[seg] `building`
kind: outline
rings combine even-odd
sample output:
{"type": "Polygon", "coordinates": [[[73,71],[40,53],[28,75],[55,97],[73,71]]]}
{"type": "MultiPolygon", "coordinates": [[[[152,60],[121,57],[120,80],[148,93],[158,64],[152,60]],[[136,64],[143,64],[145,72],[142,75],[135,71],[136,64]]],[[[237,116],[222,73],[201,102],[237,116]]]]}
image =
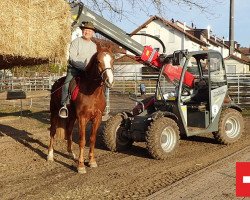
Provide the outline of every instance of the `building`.
{"type": "Polygon", "coordinates": [[[248,48],[248,54],[245,55],[246,50],[242,51],[239,47],[241,46],[235,42],[235,50],[233,55],[229,56],[229,42],[224,40],[224,38],[219,38],[215,35],[212,32],[209,28],[205,29],[198,29],[192,25],[191,27],[179,21],[171,20],[170,21],[157,16],[153,16],[148,20],[132,32],[132,38],[143,45],[150,45],[161,53],[171,54],[177,50],[186,50],[192,51],[212,49],[220,52],[225,59],[225,63],[227,70],[231,73],[250,73],[249,68],[250,63],[250,59],[246,58],[246,55],[250,56],[250,51],[248,48]],[[163,52],[163,48],[160,43],[156,40],[152,38],[148,37],[144,35],[137,35],[135,34],[149,34],[157,37],[162,40],[166,48],[166,52],[163,52]]]}
{"type": "Polygon", "coordinates": [[[225,60],[226,72],[229,74],[250,74],[249,63],[250,63],[250,59],[246,58],[240,58],[234,55],[229,55],[225,60]]]}

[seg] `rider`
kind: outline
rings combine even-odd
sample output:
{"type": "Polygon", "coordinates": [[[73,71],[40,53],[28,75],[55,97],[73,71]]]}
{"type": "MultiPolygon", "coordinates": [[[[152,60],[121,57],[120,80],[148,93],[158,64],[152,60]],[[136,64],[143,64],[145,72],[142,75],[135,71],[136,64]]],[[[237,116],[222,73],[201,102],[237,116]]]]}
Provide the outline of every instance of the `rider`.
{"type": "Polygon", "coordinates": [[[68,110],[66,106],[69,102],[68,90],[69,88],[69,83],[73,77],[77,76],[80,72],[85,70],[85,68],[88,64],[91,58],[97,51],[97,47],[95,43],[91,40],[94,35],[95,31],[95,28],[92,22],[83,22],[80,27],[82,31],[82,37],[79,37],[72,41],[70,46],[69,53],[69,59],[68,64],[67,75],[63,86],[62,91],[61,103],[62,107],[59,111],[59,116],[62,118],[67,118],[68,116],[68,110]]]}

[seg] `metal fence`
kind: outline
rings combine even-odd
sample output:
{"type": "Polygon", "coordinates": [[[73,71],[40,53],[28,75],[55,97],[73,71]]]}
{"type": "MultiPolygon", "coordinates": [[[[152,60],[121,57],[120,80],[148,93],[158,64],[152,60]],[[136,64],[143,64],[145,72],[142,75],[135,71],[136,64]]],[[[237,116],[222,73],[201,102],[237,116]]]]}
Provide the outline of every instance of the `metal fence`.
{"type": "Polygon", "coordinates": [[[15,90],[31,91],[44,90],[50,90],[53,84],[59,77],[54,75],[55,76],[52,75],[48,76],[43,76],[25,77],[8,77],[0,80],[0,91],[15,90]]]}
{"type": "Polygon", "coordinates": [[[230,96],[234,99],[235,103],[246,106],[250,106],[250,75],[236,74],[238,75],[229,75],[231,74],[227,75],[228,79],[229,92],[230,96]]]}
{"type": "MultiPolygon", "coordinates": [[[[144,84],[146,87],[146,94],[154,94],[155,92],[156,84],[158,76],[157,74],[151,75],[140,75],[136,73],[125,73],[122,76],[120,72],[119,75],[115,74],[115,82],[114,87],[110,90],[109,94],[112,95],[112,93],[124,94],[133,93],[137,95],[140,94],[140,84],[144,84]]],[[[11,90],[36,91],[39,90],[50,90],[54,82],[60,77],[55,75],[41,76],[38,75],[34,77],[9,77],[0,79],[0,92],[11,90]]],[[[250,75],[238,74],[236,75],[228,75],[229,94],[234,100],[238,104],[250,106],[250,75]]]]}

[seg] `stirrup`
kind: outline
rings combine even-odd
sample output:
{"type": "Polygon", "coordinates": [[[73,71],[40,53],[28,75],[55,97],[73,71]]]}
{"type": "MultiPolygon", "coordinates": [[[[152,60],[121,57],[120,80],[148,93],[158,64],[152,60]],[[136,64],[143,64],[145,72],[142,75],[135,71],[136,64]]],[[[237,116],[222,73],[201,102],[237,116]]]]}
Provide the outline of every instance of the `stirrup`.
{"type": "Polygon", "coordinates": [[[65,104],[64,106],[60,108],[59,112],[59,116],[62,118],[68,118],[68,110],[65,104]]]}

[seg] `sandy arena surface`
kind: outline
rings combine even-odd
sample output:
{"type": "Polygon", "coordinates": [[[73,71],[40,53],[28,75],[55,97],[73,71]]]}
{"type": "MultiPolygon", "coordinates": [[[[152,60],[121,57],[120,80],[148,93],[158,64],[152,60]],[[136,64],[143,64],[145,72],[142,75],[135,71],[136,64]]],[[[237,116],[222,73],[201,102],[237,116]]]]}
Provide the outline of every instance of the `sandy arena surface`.
{"type": "MultiPolygon", "coordinates": [[[[46,162],[47,150],[47,146],[49,142],[49,125],[48,98],[40,98],[36,100],[34,98],[30,109],[30,100],[23,100],[23,118],[19,117],[19,101],[13,102],[1,100],[0,123],[0,199],[4,200],[9,199],[84,199],[142,199],[180,180],[185,177],[198,171],[250,145],[250,134],[246,131],[243,136],[237,143],[227,146],[216,143],[211,134],[196,136],[185,140],[181,140],[178,150],[174,157],[167,160],[162,161],[151,159],[143,143],[134,143],[131,149],[117,153],[113,153],[107,150],[102,141],[102,128],[100,128],[96,146],[96,158],[99,168],[87,168],[87,174],[77,174],[75,162],[67,156],[66,145],[66,141],[57,141],[55,147],[54,162],[46,162]]],[[[132,108],[134,103],[125,98],[118,96],[111,97],[111,111],[115,112],[122,108],[127,109],[132,108]]],[[[77,125],[74,131],[74,138],[73,149],[76,154],[78,153],[77,125]]],[[[246,124],[246,130],[250,129],[250,118],[245,118],[246,124]]]]}

